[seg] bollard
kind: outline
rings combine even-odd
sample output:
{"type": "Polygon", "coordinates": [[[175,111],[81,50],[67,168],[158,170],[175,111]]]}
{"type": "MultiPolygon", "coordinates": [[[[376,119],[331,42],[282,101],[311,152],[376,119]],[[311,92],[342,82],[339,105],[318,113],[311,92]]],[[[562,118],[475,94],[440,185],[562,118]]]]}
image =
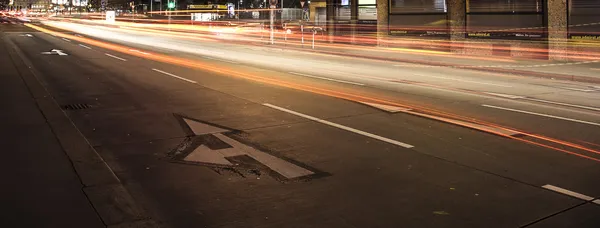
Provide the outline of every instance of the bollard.
{"type": "Polygon", "coordinates": [[[313,30],[312,41],[312,49],[316,48],[315,47],[315,38],[316,30],[313,30]]]}
{"type": "Polygon", "coordinates": [[[304,46],[304,35],[303,24],[301,24],[301,42],[303,48],[304,46]]]}

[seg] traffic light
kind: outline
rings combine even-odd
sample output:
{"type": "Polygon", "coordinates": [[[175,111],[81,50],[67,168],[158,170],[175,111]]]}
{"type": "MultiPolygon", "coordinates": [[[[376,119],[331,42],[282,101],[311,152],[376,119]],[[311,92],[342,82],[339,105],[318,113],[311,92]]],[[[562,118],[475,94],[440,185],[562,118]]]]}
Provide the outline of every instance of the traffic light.
{"type": "Polygon", "coordinates": [[[168,4],[168,8],[171,9],[175,8],[175,2],[173,1],[169,1],[168,4]]]}

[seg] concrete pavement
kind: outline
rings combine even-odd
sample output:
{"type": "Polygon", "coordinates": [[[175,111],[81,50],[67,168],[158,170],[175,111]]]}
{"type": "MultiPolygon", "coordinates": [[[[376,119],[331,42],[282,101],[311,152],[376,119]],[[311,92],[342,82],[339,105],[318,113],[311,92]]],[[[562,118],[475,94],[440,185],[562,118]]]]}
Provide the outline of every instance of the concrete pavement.
{"type": "MultiPolygon", "coordinates": [[[[24,75],[28,70],[21,61],[3,40],[0,44],[0,65],[2,69],[0,88],[0,104],[3,108],[0,114],[2,122],[0,131],[3,154],[1,169],[3,184],[0,193],[2,197],[0,226],[7,227],[105,227],[93,208],[83,190],[83,186],[72,164],[40,109],[34,96],[35,88],[30,88],[26,85],[25,80],[31,80],[31,75],[24,75]]],[[[0,33],[0,38],[5,39],[5,34],[0,33]]]]}
{"type": "MultiPolygon", "coordinates": [[[[11,186],[3,189],[2,225],[13,227],[153,227],[157,226],[136,203],[112,170],[91,146],[63,111],[71,108],[71,106],[60,106],[48,91],[47,84],[40,80],[41,73],[34,68],[34,64],[24,56],[21,48],[15,46],[10,37],[14,36],[26,42],[33,38],[32,31],[23,26],[16,26],[8,33],[0,33],[2,56],[2,103],[5,108],[2,114],[4,123],[0,132],[3,138],[2,143],[7,158],[2,166],[3,179],[11,186]]],[[[53,52],[36,53],[47,57],[57,53],[53,52]]]]}
{"type": "MultiPolygon", "coordinates": [[[[596,162],[518,141],[402,113],[392,114],[355,102],[250,80],[156,61],[36,32],[33,39],[25,39],[14,33],[9,37],[35,65],[45,86],[59,104],[88,104],[89,108],[69,110],[67,114],[87,139],[109,164],[128,190],[150,215],[164,225],[176,227],[446,227],[512,227],[542,224],[595,227],[598,223],[593,220],[600,208],[597,204],[542,187],[551,184],[597,199],[600,189],[595,180],[600,168],[596,162]],[[183,164],[172,160],[168,155],[191,139],[174,114],[181,114],[199,120],[237,130],[229,136],[244,144],[315,171],[322,175],[300,181],[281,181],[271,176],[266,168],[217,168],[194,164],[183,164]],[[349,129],[357,130],[393,140],[411,144],[414,148],[401,147],[349,129]],[[63,50],[68,56],[39,54],[54,48],[63,50]],[[268,107],[265,103],[306,115],[312,119],[268,107]],[[318,122],[315,118],[346,127],[342,128],[318,122]]],[[[463,110],[510,124],[532,124],[545,133],[552,132],[560,137],[566,134],[554,130],[571,124],[528,117],[523,113],[507,114],[479,107],[480,100],[460,93],[432,92],[426,89],[405,87],[390,89],[352,85],[312,78],[294,76],[272,69],[231,63],[189,55],[180,55],[197,59],[212,67],[265,76],[343,92],[354,91],[364,95],[383,97],[412,97],[414,102],[429,102],[455,112],[463,110]]],[[[575,138],[589,137],[592,142],[597,131],[593,126],[581,125],[575,138]]],[[[498,99],[494,105],[507,105],[506,100],[498,99]]],[[[156,54],[162,50],[143,48],[156,54]]],[[[545,107],[536,107],[534,111],[542,112],[545,107]]],[[[572,110],[564,110],[559,114],[572,113],[572,110]]]]}

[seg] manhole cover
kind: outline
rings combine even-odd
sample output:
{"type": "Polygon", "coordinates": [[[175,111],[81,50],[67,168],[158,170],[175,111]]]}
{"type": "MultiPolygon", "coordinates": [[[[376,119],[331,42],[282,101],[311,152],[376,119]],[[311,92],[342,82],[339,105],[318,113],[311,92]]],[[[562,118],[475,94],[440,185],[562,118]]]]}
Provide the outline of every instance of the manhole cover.
{"type": "Polygon", "coordinates": [[[81,110],[91,108],[92,106],[88,104],[67,104],[69,105],[64,105],[63,104],[62,109],[67,110],[81,110]]]}

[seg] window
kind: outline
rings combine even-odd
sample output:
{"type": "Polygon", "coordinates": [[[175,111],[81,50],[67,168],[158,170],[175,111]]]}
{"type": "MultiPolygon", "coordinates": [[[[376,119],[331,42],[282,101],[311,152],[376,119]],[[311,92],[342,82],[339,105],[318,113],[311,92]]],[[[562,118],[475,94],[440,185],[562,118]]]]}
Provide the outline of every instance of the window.
{"type": "Polygon", "coordinates": [[[543,8],[543,0],[467,0],[467,12],[470,13],[479,13],[477,12],[486,13],[500,12],[513,13],[517,13],[536,12],[541,13],[543,8]]]}
{"type": "Polygon", "coordinates": [[[570,0],[569,5],[569,34],[570,38],[575,39],[587,39],[600,40],[600,24],[597,22],[600,22],[600,1],[596,0],[570,0]]]}
{"type": "Polygon", "coordinates": [[[340,6],[342,7],[338,7],[337,10],[336,19],[339,20],[351,20],[351,10],[349,6],[340,6]]]}
{"type": "Polygon", "coordinates": [[[391,0],[390,8],[392,13],[446,13],[447,9],[446,0],[391,0]]]}
{"type": "Polygon", "coordinates": [[[390,0],[390,22],[389,26],[391,35],[406,36],[435,37],[448,37],[449,35],[448,31],[447,8],[446,0],[390,0]]]}
{"type": "Polygon", "coordinates": [[[541,38],[545,37],[545,25],[543,8],[543,0],[467,0],[467,37],[476,38],[490,38],[513,39],[528,39],[541,38]]]}
{"type": "Polygon", "coordinates": [[[377,20],[377,10],[375,5],[363,6],[365,5],[359,5],[358,8],[358,20],[377,20]]]}

